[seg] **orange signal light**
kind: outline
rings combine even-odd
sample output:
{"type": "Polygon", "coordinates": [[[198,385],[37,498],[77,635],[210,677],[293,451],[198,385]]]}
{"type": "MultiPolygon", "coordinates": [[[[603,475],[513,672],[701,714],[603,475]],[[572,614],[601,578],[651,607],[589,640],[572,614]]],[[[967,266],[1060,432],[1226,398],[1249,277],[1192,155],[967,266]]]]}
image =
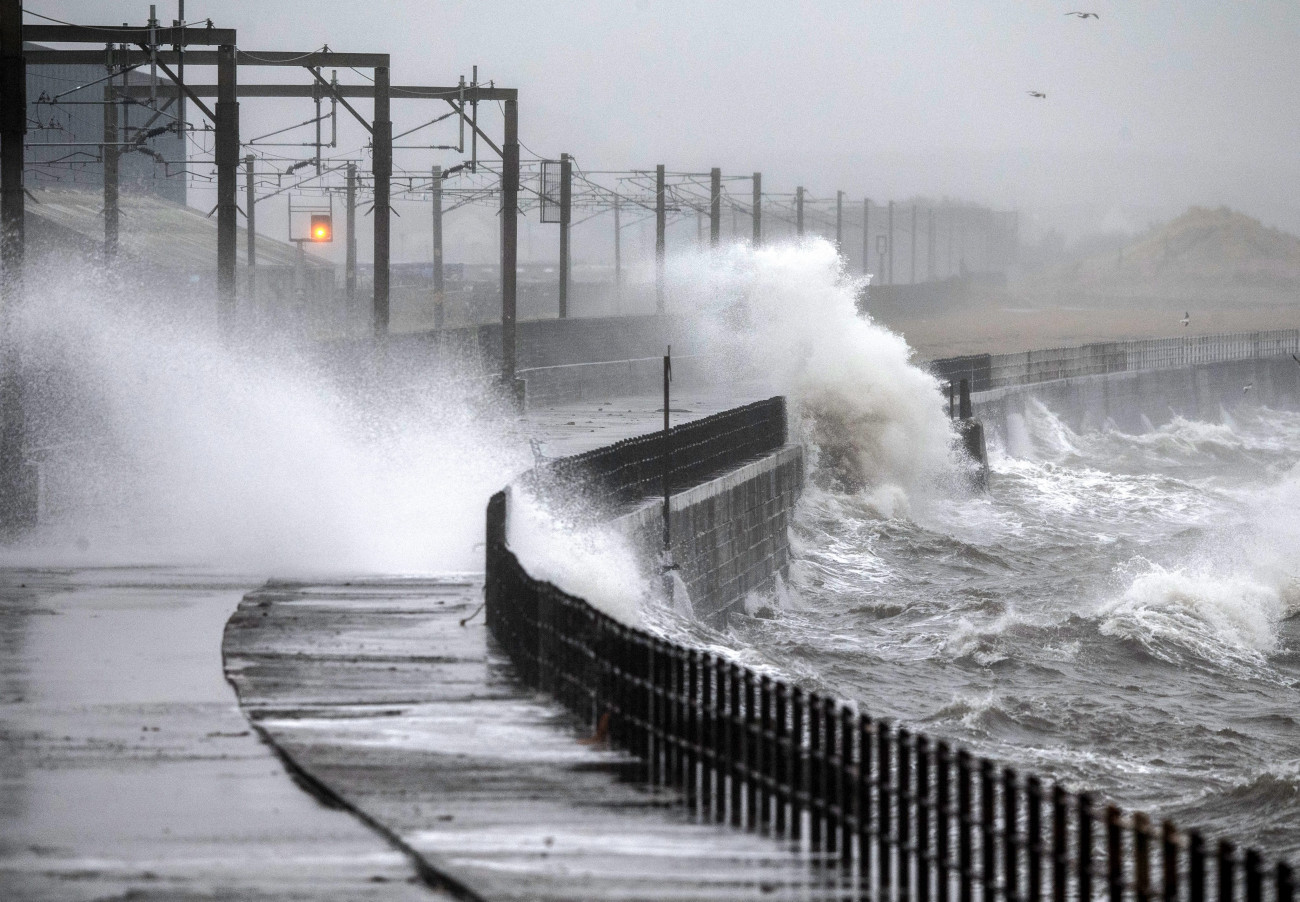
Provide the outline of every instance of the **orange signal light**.
{"type": "Polygon", "coordinates": [[[332,217],[328,214],[313,214],[310,218],[310,240],[313,242],[332,242],[332,217]]]}

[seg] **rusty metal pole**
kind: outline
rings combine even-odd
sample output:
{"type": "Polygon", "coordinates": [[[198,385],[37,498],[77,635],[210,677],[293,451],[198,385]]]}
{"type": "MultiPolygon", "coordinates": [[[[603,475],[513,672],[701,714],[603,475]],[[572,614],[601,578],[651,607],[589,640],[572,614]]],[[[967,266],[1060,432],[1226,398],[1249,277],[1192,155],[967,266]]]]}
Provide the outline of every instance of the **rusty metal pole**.
{"type": "Polygon", "coordinates": [[[721,169],[716,167],[711,169],[710,178],[710,246],[716,248],[720,245],[721,225],[721,169]]]}
{"type": "Polygon", "coordinates": [[[236,48],[232,45],[221,45],[217,51],[218,95],[214,113],[216,121],[215,158],[217,173],[217,303],[218,324],[224,333],[229,333],[234,329],[236,309],[236,292],[235,269],[237,250],[237,171],[239,163],[239,105],[237,101],[237,75],[236,48]]]}
{"type": "Polygon", "coordinates": [[[356,165],[354,161],[347,165],[347,192],[343,195],[346,206],[347,243],[343,250],[343,286],[347,293],[347,317],[355,316],[356,306],[356,165]]]}
{"type": "Polygon", "coordinates": [[[665,313],[665,248],[666,226],[666,206],[665,167],[661,164],[656,167],[656,239],[655,254],[656,292],[657,314],[665,313]]]}
{"type": "Polygon", "coordinates": [[[246,182],[245,200],[246,214],[246,301],[249,313],[253,314],[257,309],[256,243],[255,216],[255,204],[256,200],[254,174],[254,166],[255,158],[251,153],[244,157],[246,182]]]}
{"type": "Polygon", "coordinates": [[[504,386],[518,405],[523,403],[515,385],[516,363],[516,326],[518,231],[518,194],[520,182],[518,123],[518,101],[513,99],[504,102],[504,128],[502,149],[501,206],[501,260],[502,330],[501,341],[502,353],[501,372],[504,386]]]}
{"type": "Polygon", "coordinates": [[[117,257],[119,245],[119,164],[120,152],[117,145],[119,112],[114,89],[114,58],[113,47],[111,43],[106,46],[107,66],[109,77],[105,80],[102,91],[103,115],[102,174],[103,218],[104,233],[103,250],[105,262],[112,263],[117,257]]]}
{"type": "Polygon", "coordinates": [[[444,269],[443,220],[443,172],[441,166],[434,166],[432,170],[432,236],[434,323],[435,329],[443,329],[445,324],[445,292],[444,269]]]}
{"type": "Polygon", "coordinates": [[[390,228],[391,220],[390,193],[392,169],[392,125],[390,111],[390,69],[386,66],[377,66],[374,70],[374,105],[372,130],[373,150],[372,169],[374,182],[373,293],[372,329],[375,337],[387,336],[390,320],[390,259],[391,243],[390,228]]]}
{"type": "Polygon", "coordinates": [[[26,129],[26,65],[22,48],[22,0],[0,0],[0,532],[8,536],[35,522],[36,500],[25,474],[23,455],[25,428],[20,376],[21,369],[20,348],[16,330],[17,312],[23,301],[24,228],[25,198],[23,183],[23,157],[26,129]]]}
{"type": "Polygon", "coordinates": [[[568,298],[570,283],[570,236],[572,193],[572,165],[569,153],[562,153],[560,164],[560,206],[558,312],[558,317],[564,320],[568,315],[568,298]]]}

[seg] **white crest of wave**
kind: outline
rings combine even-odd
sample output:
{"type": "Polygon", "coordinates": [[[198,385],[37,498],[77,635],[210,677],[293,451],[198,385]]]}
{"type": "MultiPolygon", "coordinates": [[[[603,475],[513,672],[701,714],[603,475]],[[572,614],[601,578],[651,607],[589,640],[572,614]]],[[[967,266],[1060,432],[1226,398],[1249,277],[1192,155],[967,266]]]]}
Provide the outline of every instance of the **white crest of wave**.
{"type": "Polygon", "coordinates": [[[1017,411],[1009,412],[1006,419],[1005,454],[1015,458],[1046,462],[1059,461],[1078,452],[1079,437],[1073,430],[1039,399],[1030,397],[1025,405],[1023,413],[1017,411]]]}
{"type": "Polygon", "coordinates": [[[1160,645],[1169,642],[1184,647],[1209,660],[1220,661],[1225,655],[1255,657],[1273,652],[1278,646],[1278,625],[1289,613],[1284,591],[1250,576],[1164,568],[1154,564],[1134,578],[1122,595],[1102,606],[1100,630],[1103,634],[1136,640],[1160,657],[1165,657],[1160,645]]]}
{"type": "MultiPolygon", "coordinates": [[[[550,583],[571,594],[589,601],[594,607],[628,625],[639,625],[643,609],[653,599],[648,565],[629,537],[601,519],[570,511],[567,516],[528,492],[512,485],[508,495],[507,543],[531,576],[550,583]]],[[[682,595],[683,603],[689,605],[689,599],[682,595]]]]}
{"type": "Polygon", "coordinates": [[[527,450],[508,420],[483,409],[474,381],[449,372],[393,387],[353,369],[341,376],[292,339],[231,341],[221,337],[208,317],[188,315],[176,298],[150,298],[146,289],[134,296],[94,269],[33,276],[24,318],[26,393],[38,445],[45,445],[45,492],[51,509],[43,527],[24,547],[5,549],[10,561],[89,563],[174,563],[208,565],[261,574],[422,573],[481,568],[482,515],[488,496],[527,464],[527,450]]]}
{"type": "Polygon", "coordinates": [[[848,276],[832,243],[819,239],[755,248],[741,244],[673,259],[670,273],[671,307],[692,319],[704,349],[731,382],[758,380],[788,397],[802,437],[815,454],[815,465],[844,485],[868,489],[885,517],[907,512],[906,496],[953,473],[953,436],[937,381],[911,362],[911,351],[903,338],[858,313],[855,300],[859,284],[848,276]]]}

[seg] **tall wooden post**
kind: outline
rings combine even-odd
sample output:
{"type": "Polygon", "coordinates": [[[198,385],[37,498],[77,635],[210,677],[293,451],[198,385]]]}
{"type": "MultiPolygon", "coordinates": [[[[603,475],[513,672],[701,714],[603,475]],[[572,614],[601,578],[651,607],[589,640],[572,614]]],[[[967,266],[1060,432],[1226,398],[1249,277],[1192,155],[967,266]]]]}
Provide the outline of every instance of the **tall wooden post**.
{"type": "Polygon", "coordinates": [[[354,317],[357,280],[356,196],[357,168],[355,163],[349,161],[346,172],[345,214],[346,235],[345,256],[345,287],[348,309],[347,317],[354,317]]]}
{"type": "MultiPolygon", "coordinates": [[[[518,124],[518,100],[512,99],[504,102],[504,131],[502,149],[501,264],[502,332],[501,340],[502,354],[501,373],[507,392],[516,392],[516,304],[518,240],[518,195],[520,179],[518,124]]],[[[516,403],[522,400],[515,394],[516,403]]]]}
{"type": "Polygon", "coordinates": [[[760,172],[754,172],[752,178],[752,240],[755,247],[762,246],[762,176],[760,172]]]}
{"type": "Polygon", "coordinates": [[[443,230],[443,173],[441,165],[435,165],[432,170],[432,238],[434,325],[435,329],[443,329],[445,322],[445,296],[443,230]]]}
{"type": "Polygon", "coordinates": [[[572,165],[570,155],[566,153],[561,153],[560,172],[561,182],[560,186],[559,285],[559,308],[558,315],[561,320],[568,317],[568,300],[570,277],[570,235],[572,192],[572,165]]]}
{"type": "Polygon", "coordinates": [[[234,45],[220,45],[217,54],[218,95],[214,113],[216,121],[215,158],[217,173],[217,283],[218,324],[227,333],[234,328],[236,308],[236,292],[235,269],[237,250],[237,170],[239,163],[239,105],[237,101],[237,76],[236,51],[234,45]]]}
{"type": "Polygon", "coordinates": [[[102,191],[103,197],[104,236],[103,247],[105,261],[110,264],[116,259],[119,247],[120,214],[119,209],[119,165],[120,151],[117,145],[119,132],[119,110],[115,89],[113,72],[115,61],[112,43],[106,46],[108,76],[104,82],[102,91],[103,119],[102,167],[103,177],[102,191]]]}
{"type": "Polygon", "coordinates": [[[389,330],[390,314],[390,225],[391,219],[390,196],[390,183],[392,171],[392,126],[390,114],[390,69],[386,66],[377,66],[374,70],[374,117],[372,126],[374,198],[373,213],[374,277],[372,327],[375,337],[386,336],[389,330]]]}
{"type": "Polygon", "coordinates": [[[253,314],[258,310],[257,299],[255,205],[256,199],[254,174],[254,155],[249,154],[244,157],[246,184],[245,198],[246,226],[246,302],[249,313],[253,314]]]}
{"type": "Polygon", "coordinates": [[[665,166],[660,163],[656,168],[656,243],[655,252],[657,313],[661,314],[665,313],[665,255],[666,209],[665,166]]]}
{"type": "Polygon", "coordinates": [[[29,480],[25,479],[23,452],[25,426],[20,377],[21,369],[20,349],[16,328],[17,313],[23,299],[24,227],[25,198],[23,183],[23,152],[27,128],[25,63],[22,41],[22,0],[0,0],[0,533],[12,535],[35,521],[36,499],[29,480]]]}
{"type": "Polygon", "coordinates": [[[804,199],[805,189],[801,186],[796,188],[796,232],[798,237],[802,238],[804,235],[804,199]]]}
{"type": "Polygon", "coordinates": [[[710,206],[710,245],[715,248],[720,245],[721,213],[721,169],[716,167],[711,169],[710,178],[711,193],[710,206]]]}

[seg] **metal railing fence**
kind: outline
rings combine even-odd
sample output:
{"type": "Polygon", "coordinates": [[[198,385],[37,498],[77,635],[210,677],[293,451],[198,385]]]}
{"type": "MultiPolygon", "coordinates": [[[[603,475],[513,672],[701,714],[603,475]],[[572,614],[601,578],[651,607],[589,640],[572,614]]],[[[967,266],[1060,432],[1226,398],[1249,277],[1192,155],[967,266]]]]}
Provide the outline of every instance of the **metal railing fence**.
{"type": "MultiPolygon", "coordinates": [[[[1096,799],[863,713],[850,705],[616,621],[580,598],[530,576],[506,543],[507,495],[495,494],[487,507],[487,623],[525,683],[551,694],[594,729],[604,720],[608,741],[639,758],[645,782],[674,790],[676,798],[699,819],[761,832],[798,845],[845,890],[845,898],[923,902],[1294,902],[1294,871],[1285,861],[1266,865],[1259,852],[1108,805],[1096,799]]],[[[618,455],[589,454],[594,478],[632,487],[644,484],[636,467],[617,464],[618,455]]],[[[694,445],[707,461],[716,462],[713,441],[694,445]]],[[[688,472],[692,465],[678,448],[674,462],[688,472]]]]}
{"type": "Polygon", "coordinates": [[[932,360],[929,365],[930,371],[943,382],[969,379],[972,392],[1060,379],[1117,372],[1180,367],[1199,364],[1263,358],[1300,354],[1300,330],[1270,330],[1160,339],[1095,343],[1073,347],[1046,349],[1006,354],[982,354],[932,360]]]}

